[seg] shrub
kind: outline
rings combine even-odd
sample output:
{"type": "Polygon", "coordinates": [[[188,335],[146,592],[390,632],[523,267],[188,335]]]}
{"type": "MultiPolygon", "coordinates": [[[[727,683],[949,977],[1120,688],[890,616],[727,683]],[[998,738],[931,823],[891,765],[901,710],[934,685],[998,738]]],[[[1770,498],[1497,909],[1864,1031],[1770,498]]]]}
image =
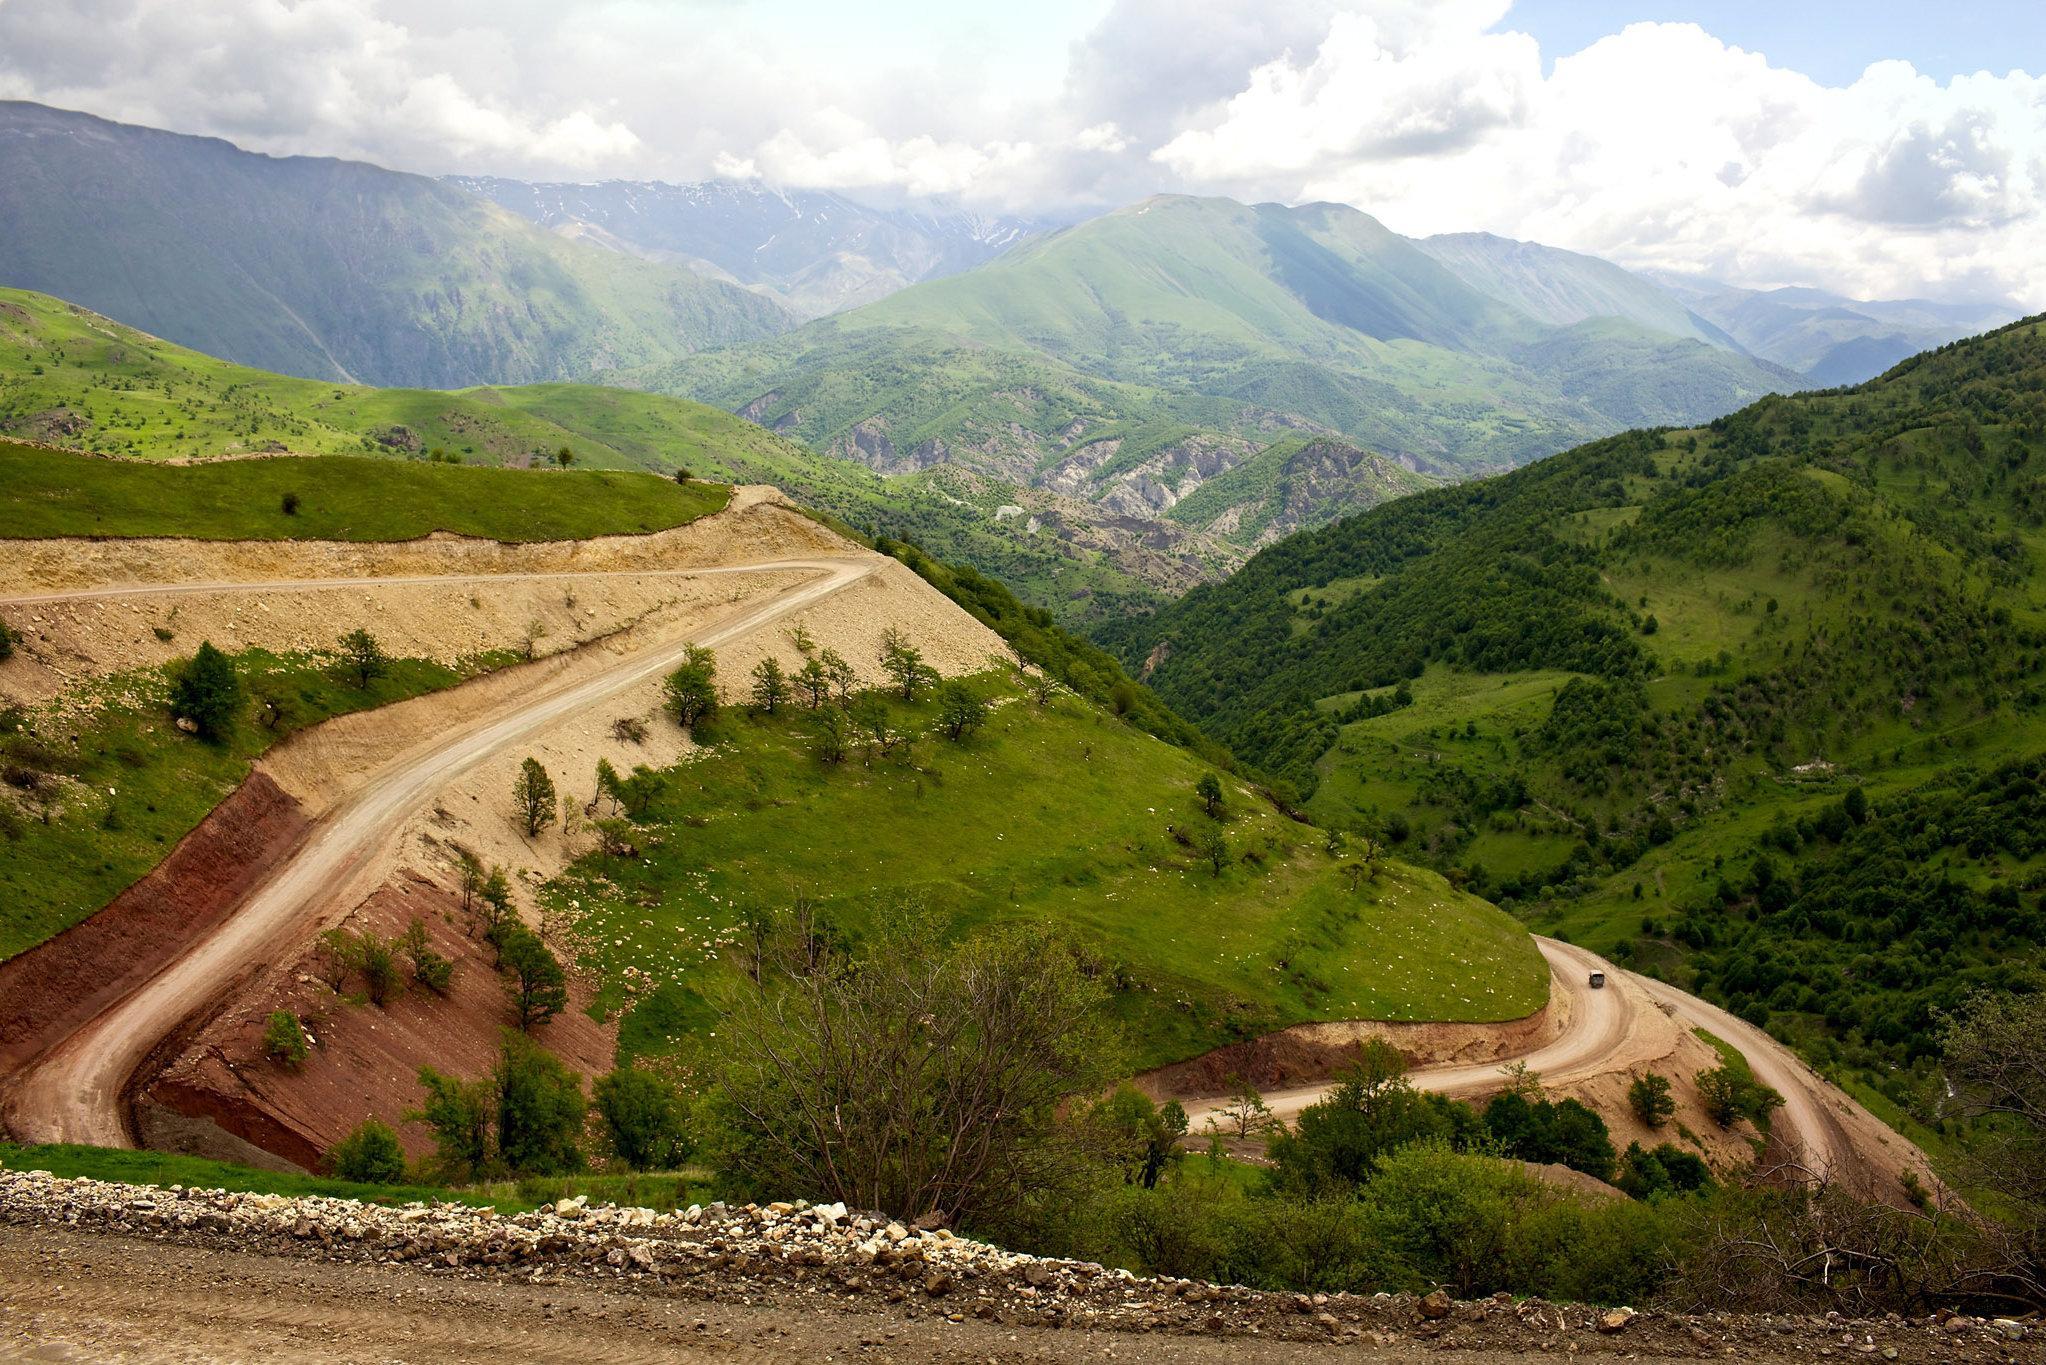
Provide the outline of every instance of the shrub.
{"type": "Polygon", "coordinates": [[[1020,926],[987,933],[951,948],[928,915],[886,917],[858,962],[819,971],[811,946],[819,936],[797,924],[778,973],[736,992],[716,1031],[727,1170],[763,1190],[796,1191],[910,1218],[933,1213],[954,1222],[998,1227],[1032,1203],[1068,1203],[1098,1169],[1082,1158],[1087,1126],[1068,1109],[1070,1097],[1093,1093],[1105,1078],[1102,989],[1081,974],[1072,952],[1040,930],[1020,926]]]}
{"type": "Polygon", "coordinates": [[[357,933],[354,946],[355,965],[363,973],[366,994],[372,1003],[380,1007],[386,1006],[391,998],[402,991],[403,985],[396,959],[394,943],[365,928],[357,933]]]}
{"type": "Polygon", "coordinates": [[[17,637],[14,632],[4,619],[0,619],[0,662],[4,662],[13,656],[17,637]]]}
{"type": "Polygon", "coordinates": [[[182,669],[172,689],[172,708],[175,715],[192,721],[201,737],[218,740],[231,732],[245,693],[232,660],[208,642],[202,642],[194,656],[182,669]]]}
{"type": "Polygon", "coordinates": [[[635,717],[619,717],[612,722],[612,732],[615,739],[636,744],[644,744],[648,737],[648,729],[643,721],[635,717]]]}
{"type": "Polygon", "coordinates": [[[490,1160],[490,1140],[495,1093],[488,1081],[464,1081],[423,1066],[417,1075],[427,1094],[422,1106],[406,1116],[425,1125],[432,1131],[436,1148],[435,1173],[446,1179],[465,1184],[487,1172],[490,1160]]]}
{"type": "Polygon", "coordinates": [[[667,1170],[679,1165],[688,1153],[680,1096],[673,1084],[646,1071],[626,1065],[598,1079],[593,1088],[593,1101],[610,1148],[619,1161],[635,1170],[667,1170]]]}
{"type": "Polygon", "coordinates": [[[303,1063],[309,1051],[302,1023],[296,1014],[287,1010],[276,1010],[269,1015],[262,1041],[264,1054],[279,1064],[295,1068],[303,1063]]]}
{"type": "Polygon", "coordinates": [[[326,1155],[329,1169],[339,1178],[360,1183],[391,1184],[401,1181],[405,1175],[405,1162],[402,1148],[393,1130],[372,1116],[365,1120],[326,1155]]]}
{"type": "Polygon", "coordinates": [[[1669,1143],[1659,1144],[1651,1150],[1634,1143],[1630,1145],[1621,1160],[1616,1185],[1634,1198],[1645,1200],[1676,1194],[1686,1194],[1710,1188],[1713,1183],[1709,1167],[1697,1155],[1669,1143]]]}
{"type": "Polygon", "coordinates": [[[294,491],[286,491],[279,500],[282,513],[287,516],[295,516],[300,508],[300,495],[294,491]]]}

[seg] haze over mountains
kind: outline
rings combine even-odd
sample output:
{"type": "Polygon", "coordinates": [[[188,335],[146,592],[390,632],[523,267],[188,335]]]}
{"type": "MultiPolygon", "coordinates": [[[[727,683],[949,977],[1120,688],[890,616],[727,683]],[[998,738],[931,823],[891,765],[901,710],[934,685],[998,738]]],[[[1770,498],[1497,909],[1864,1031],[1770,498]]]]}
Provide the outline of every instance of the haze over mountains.
{"type": "Polygon", "coordinates": [[[311,378],[439,387],[563,378],[673,358],[694,349],[767,335],[791,325],[791,317],[769,299],[683,268],[575,246],[484,200],[429,179],[350,161],[252,155],[219,140],[164,133],[28,103],[0,101],[0,281],[48,292],[175,341],[245,364],[311,378]]]}
{"type": "Polygon", "coordinates": [[[720,180],[689,184],[611,181],[596,184],[532,183],[485,176],[449,176],[447,182],[486,198],[563,235],[654,259],[684,263],[704,274],[761,289],[806,319],[876,300],[911,284],[973,268],[1050,224],[931,203],[879,209],[827,191],[781,189],[758,181],[720,180]]]}

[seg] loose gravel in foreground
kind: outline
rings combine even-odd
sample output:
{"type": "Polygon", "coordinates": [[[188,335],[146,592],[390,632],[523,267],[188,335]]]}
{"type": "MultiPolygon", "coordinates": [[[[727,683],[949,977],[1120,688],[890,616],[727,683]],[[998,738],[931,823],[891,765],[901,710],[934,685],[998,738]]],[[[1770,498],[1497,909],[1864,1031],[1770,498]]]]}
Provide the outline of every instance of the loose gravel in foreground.
{"type": "MultiPolygon", "coordinates": [[[[950,1341],[942,1356],[977,1339],[1090,1345],[1087,1352],[1209,1355],[1188,1338],[1258,1339],[1271,1351],[1401,1359],[1425,1350],[1460,1349],[1477,1355],[1557,1352],[1642,1358],[1805,1359],[1828,1356],[1955,1361],[2046,1360],[2033,1323],[1960,1317],[1850,1321],[1832,1317],[1690,1316],[1498,1298],[1454,1303],[1445,1295],[1297,1295],[1141,1277],[1092,1264],[1037,1258],[831,1205],[710,1206],[668,1213],[566,1200],[541,1211],[509,1215],[447,1203],[387,1208],[352,1201],[58,1179],[42,1172],[0,1171],[0,1232],[105,1234],[341,1270],[356,1267],[527,1291],[539,1313],[537,1286],[776,1309],[813,1326],[820,1311],[842,1318],[833,1341],[870,1343],[888,1358],[921,1358],[950,1341]]],[[[0,1288],[0,1302],[33,1287],[0,1288]]]]}

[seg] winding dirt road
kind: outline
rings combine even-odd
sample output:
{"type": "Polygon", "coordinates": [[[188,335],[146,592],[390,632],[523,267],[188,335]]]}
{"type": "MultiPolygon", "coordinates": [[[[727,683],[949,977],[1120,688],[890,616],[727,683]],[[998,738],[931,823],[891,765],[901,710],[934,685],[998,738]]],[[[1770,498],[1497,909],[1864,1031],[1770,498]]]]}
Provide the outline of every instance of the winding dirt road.
{"type": "MultiPolygon", "coordinates": [[[[1638,1034],[1652,1028],[1704,1028],[1740,1051],[1759,1080],[1782,1093],[1785,1103],[1773,1123],[1791,1158],[1816,1173],[1851,1178],[1873,1187],[1889,1187],[1900,1171],[1913,1170],[1929,1182],[1930,1170],[1918,1150],[1763,1032],[1723,1010],[1675,988],[1620,969],[1580,947],[1537,936],[1536,942],[1552,971],[1552,1009],[1560,1006],[1568,1019],[1558,1037],[1519,1056],[1483,1062],[1416,1068],[1408,1077],[1418,1088],[1455,1097],[1498,1091],[1504,1066],[1522,1062],[1553,1087],[1631,1068],[1638,1034]],[[1608,985],[1594,990],[1588,983],[1592,971],[1604,971],[1608,985]]],[[[1275,1117],[1289,1122],[1329,1092],[1331,1085],[1321,1084],[1271,1092],[1262,1096],[1275,1117]]],[[[1198,1131],[1210,1116],[1219,1120],[1227,1099],[1185,1100],[1192,1130],[1198,1131]]]]}
{"type": "MultiPolygon", "coordinates": [[[[543,688],[396,756],[325,816],[295,854],[247,898],[232,916],[143,984],[29,1064],[7,1089],[6,1127],[25,1140],[131,1147],[122,1094],[156,1045],[220,996],[242,972],[295,945],[324,909],[365,893],[377,851],[438,789],[476,765],[578,711],[672,668],[691,645],[716,646],[738,638],[856,583],[889,562],[873,556],[815,556],[695,569],[631,571],[625,576],[691,576],[791,571],[811,574],[810,579],[748,605],[706,629],[626,656],[602,672],[543,688]]],[[[27,602],[179,591],[260,591],[310,587],[387,586],[395,582],[501,582],[508,578],[587,578],[590,572],[448,575],[419,579],[316,580],[102,589],[9,600],[27,602]]]]}

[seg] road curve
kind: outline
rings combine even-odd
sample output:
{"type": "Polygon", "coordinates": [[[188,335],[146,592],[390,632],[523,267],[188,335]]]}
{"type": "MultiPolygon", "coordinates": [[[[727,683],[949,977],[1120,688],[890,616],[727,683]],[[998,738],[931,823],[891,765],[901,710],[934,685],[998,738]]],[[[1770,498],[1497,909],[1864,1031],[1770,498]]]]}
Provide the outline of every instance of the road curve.
{"type": "Polygon", "coordinates": [[[0,594],[0,606],[34,606],[130,597],[208,595],[241,592],[282,592],[531,581],[578,580],[601,578],[690,578],[812,566],[825,560],[818,558],[686,568],[491,572],[485,571],[435,574],[376,575],[318,578],[269,579],[254,581],[195,581],[172,583],[116,585],[33,594],[0,594]]]}
{"type": "MultiPolygon", "coordinates": [[[[346,895],[374,862],[376,852],[435,791],[479,763],[584,707],[672,668],[689,646],[723,644],[847,587],[887,562],[875,557],[816,556],[697,570],[659,571],[680,574],[806,571],[814,578],[767,597],[692,635],[625,658],[601,673],[538,691],[394,758],[324,817],[298,851],[245,899],[231,916],[155,975],[31,1063],[8,1088],[7,1127],[24,1140],[132,1146],[121,1098],[131,1079],[159,1041],[212,1001],[240,972],[291,946],[309,921],[346,895]]],[[[267,589],[291,585],[256,583],[212,587],[267,589]]],[[[483,575],[477,578],[581,576],[579,575],[483,575]]]]}
{"type": "MultiPolygon", "coordinates": [[[[1629,1070],[1630,1037],[1660,1014],[1686,1029],[1703,1028],[1741,1051],[1758,1079],[1783,1094],[1785,1102],[1773,1125],[1792,1159],[1819,1173],[1850,1179],[1872,1191],[1887,1191],[1899,1170],[1912,1169],[1930,1179],[1923,1154],[1759,1029],[1716,1007],[1671,986],[1620,969],[1580,947],[1537,936],[1536,943],[1552,970],[1552,1001],[1563,996],[1569,1018],[1560,1036],[1519,1056],[1484,1062],[1416,1068],[1408,1077],[1419,1088],[1456,1097],[1498,1090],[1503,1066],[1519,1061],[1556,1086],[1602,1074],[1629,1070]],[[1587,982],[1593,970],[1606,972],[1607,987],[1592,990],[1587,982]]],[[[1333,1088],[1322,1084],[1271,1092],[1263,1096],[1274,1116],[1290,1122],[1333,1088]]],[[[1184,1101],[1194,1131],[1223,1110],[1225,1098],[1184,1101]]]]}

